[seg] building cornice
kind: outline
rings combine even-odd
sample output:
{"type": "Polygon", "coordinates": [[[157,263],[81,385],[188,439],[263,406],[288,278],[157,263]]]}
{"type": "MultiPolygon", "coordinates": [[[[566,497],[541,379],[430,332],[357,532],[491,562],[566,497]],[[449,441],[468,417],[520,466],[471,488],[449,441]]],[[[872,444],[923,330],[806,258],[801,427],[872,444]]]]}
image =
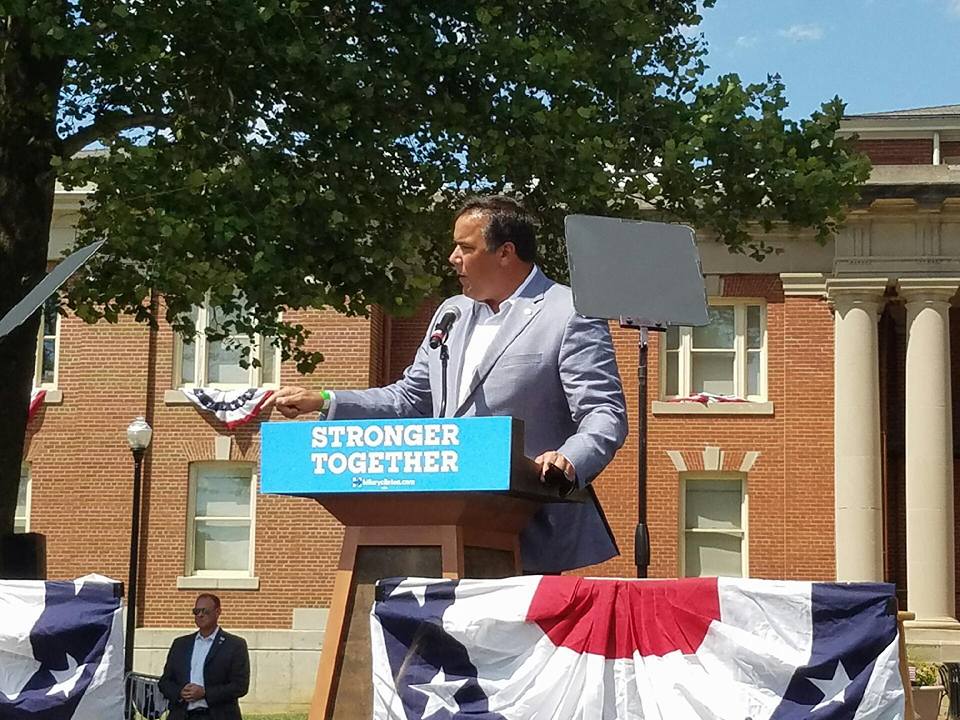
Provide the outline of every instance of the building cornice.
{"type": "Polygon", "coordinates": [[[887,288],[892,282],[889,277],[835,277],[826,279],[826,290],[829,300],[836,306],[859,305],[866,304],[879,306],[885,296],[887,288]]]}
{"type": "Polygon", "coordinates": [[[783,272],[779,274],[783,288],[784,295],[788,297],[793,296],[826,297],[826,289],[827,273],[793,273],[783,272]]]}
{"type": "Polygon", "coordinates": [[[907,206],[912,204],[919,208],[941,208],[947,199],[960,198],[960,184],[954,183],[903,183],[899,184],[870,184],[860,188],[860,198],[850,209],[862,209],[883,201],[898,201],[899,205],[907,206]]]}
{"type": "Polygon", "coordinates": [[[851,117],[840,121],[838,134],[847,135],[855,133],[860,134],[862,139],[868,139],[867,135],[872,132],[906,131],[915,132],[960,131],[960,116],[953,114],[936,115],[908,116],[875,118],[867,117],[851,117]]]}
{"type": "Polygon", "coordinates": [[[80,210],[82,204],[88,197],[92,189],[76,190],[67,191],[58,188],[55,193],[54,198],[54,212],[63,212],[76,211],[80,210]]]}
{"type": "Polygon", "coordinates": [[[916,300],[927,300],[948,302],[955,296],[960,285],[960,277],[905,277],[897,280],[897,290],[899,295],[909,302],[916,300]]]}

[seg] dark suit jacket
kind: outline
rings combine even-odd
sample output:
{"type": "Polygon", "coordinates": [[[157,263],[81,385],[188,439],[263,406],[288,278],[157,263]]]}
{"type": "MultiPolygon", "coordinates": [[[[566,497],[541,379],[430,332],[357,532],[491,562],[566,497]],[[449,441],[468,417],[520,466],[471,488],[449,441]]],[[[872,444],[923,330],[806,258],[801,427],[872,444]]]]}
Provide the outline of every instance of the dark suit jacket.
{"type": "MultiPolygon", "coordinates": [[[[240,720],[242,716],[239,708],[238,699],[248,693],[250,674],[249,657],[246,640],[226,632],[220,627],[203,667],[205,699],[209,707],[209,714],[213,720],[240,720]]],[[[190,682],[190,666],[196,632],[175,639],[169,651],[159,686],[162,693],[170,701],[171,707],[168,720],[181,720],[186,717],[188,703],[180,700],[180,690],[190,682]]]]}

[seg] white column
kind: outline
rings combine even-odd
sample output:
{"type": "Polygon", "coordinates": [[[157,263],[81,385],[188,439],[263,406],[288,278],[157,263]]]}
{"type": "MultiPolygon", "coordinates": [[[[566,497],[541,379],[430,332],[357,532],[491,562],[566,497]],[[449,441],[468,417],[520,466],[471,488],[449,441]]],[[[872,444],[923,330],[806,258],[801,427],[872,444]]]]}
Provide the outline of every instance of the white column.
{"type": "Polygon", "coordinates": [[[827,291],[835,310],[835,432],[835,522],[836,578],[840,581],[883,581],[883,534],[878,342],[878,319],[887,283],[887,278],[837,278],[827,280],[827,291]]]}
{"type": "Polygon", "coordinates": [[[907,592],[909,609],[915,613],[917,625],[955,624],[954,493],[949,308],[960,282],[957,278],[918,278],[899,280],[899,293],[906,300],[907,320],[907,340],[905,382],[906,411],[905,424],[907,592]]]}

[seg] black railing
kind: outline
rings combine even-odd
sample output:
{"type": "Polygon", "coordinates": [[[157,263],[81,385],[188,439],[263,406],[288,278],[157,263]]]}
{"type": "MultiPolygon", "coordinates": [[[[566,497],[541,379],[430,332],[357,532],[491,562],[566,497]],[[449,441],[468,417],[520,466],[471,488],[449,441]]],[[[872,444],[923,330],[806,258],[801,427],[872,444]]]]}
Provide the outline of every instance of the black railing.
{"type": "Polygon", "coordinates": [[[949,700],[948,713],[948,717],[952,720],[958,720],[960,717],[960,663],[955,663],[949,662],[941,664],[940,669],[941,681],[945,689],[946,694],[949,700]]]}
{"type": "Polygon", "coordinates": [[[168,702],[160,691],[158,683],[159,677],[130,672],[126,675],[125,688],[125,696],[126,700],[124,714],[125,720],[158,720],[167,716],[168,702]]]}

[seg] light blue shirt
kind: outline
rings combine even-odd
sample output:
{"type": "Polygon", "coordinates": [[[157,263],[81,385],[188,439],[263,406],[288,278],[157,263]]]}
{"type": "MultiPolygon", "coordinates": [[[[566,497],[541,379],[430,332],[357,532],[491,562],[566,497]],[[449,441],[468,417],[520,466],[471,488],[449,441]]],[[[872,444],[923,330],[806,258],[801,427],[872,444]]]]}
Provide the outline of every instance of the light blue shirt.
{"type": "MultiPolygon", "coordinates": [[[[191,658],[190,677],[190,682],[197,685],[204,686],[204,664],[219,632],[218,626],[209,636],[205,638],[198,632],[195,637],[191,658]]],[[[189,703],[186,709],[191,710],[198,708],[207,708],[208,705],[205,699],[200,699],[189,703]]]]}

